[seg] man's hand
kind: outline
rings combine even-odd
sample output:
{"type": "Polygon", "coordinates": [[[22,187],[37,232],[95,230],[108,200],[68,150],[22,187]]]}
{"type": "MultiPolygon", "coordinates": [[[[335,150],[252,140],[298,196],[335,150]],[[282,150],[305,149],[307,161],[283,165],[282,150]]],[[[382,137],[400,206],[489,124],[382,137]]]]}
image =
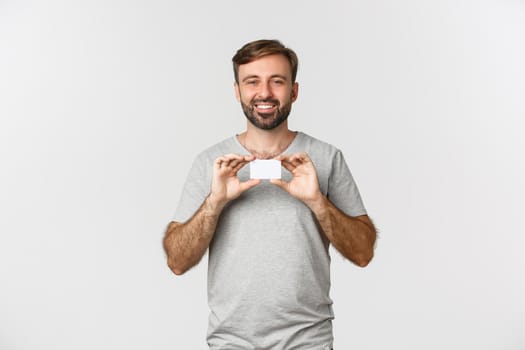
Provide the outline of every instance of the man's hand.
{"type": "Polygon", "coordinates": [[[288,182],[278,179],[269,180],[274,184],[280,187],[291,195],[303,201],[312,211],[320,224],[322,231],[333,245],[341,254],[361,267],[366,266],[372,260],[376,235],[376,231],[374,226],[367,215],[352,217],[347,215],[332,204],[320,191],[317,173],[313,163],[306,153],[300,153],[289,156],[280,156],[275,159],[281,160],[282,164],[293,176],[292,180],[288,182]]]}
{"type": "Polygon", "coordinates": [[[281,155],[275,159],[282,161],[282,166],[286,168],[291,173],[293,177],[290,182],[286,182],[280,179],[273,179],[269,181],[278,186],[293,196],[301,200],[310,207],[324,198],[319,187],[317,172],[313,163],[306,153],[299,153],[291,155],[281,155]]]}
{"type": "Polygon", "coordinates": [[[171,222],[166,231],[163,243],[168,259],[168,265],[175,274],[179,275],[184,273],[193,266],[197,264],[205,253],[215,233],[216,227],[222,210],[227,203],[241,195],[241,193],[258,184],[260,180],[251,180],[241,183],[237,176],[238,171],[255,157],[251,156],[241,156],[233,154],[229,154],[218,158],[214,161],[212,183],[210,193],[196,213],[186,223],[171,222]]]}
{"type": "Polygon", "coordinates": [[[238,171],[249,162],[256,158],[253,156],[242,156],[234,154],[228,154],[216,159],[213,165],[213,175],[211,188],[211,192],[209,198],[216,205],[221,207],[225,205],[230,201],[237,198],[245,191],[255,186],[260,183],[260,180],[251,179],[245,182],[240,182],[237,176],[238,171]]]}

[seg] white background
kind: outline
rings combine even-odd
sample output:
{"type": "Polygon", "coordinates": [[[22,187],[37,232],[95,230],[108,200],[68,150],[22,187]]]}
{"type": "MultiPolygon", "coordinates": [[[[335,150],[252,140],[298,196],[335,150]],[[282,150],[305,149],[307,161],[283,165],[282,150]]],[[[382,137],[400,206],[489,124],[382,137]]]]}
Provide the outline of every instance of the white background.
{"type": "Polygon", "coordinates": [[[193,156],[208,146],[243,130],[246,121],[233,95],[231,57],[243,43],[260,38],[278,38],[297,52],[301,62],[299,74],[300,94],[290,117],[290,126],[341,147],[357,181],[368,210],[381,232],[374,261],[363,270],[332,254],[335,349],[482,349],[525,350],[525,223],[520,214],[524,207],[525,55],[525,1],[457,1],[386,0],[313,2],[297,1],[58,1],[0,1],[0,342],[1,350],[162,349],[204,349],[207,321],[206,262],[179,278],[167,269],[160,241],[174,210],[193,156]]]}

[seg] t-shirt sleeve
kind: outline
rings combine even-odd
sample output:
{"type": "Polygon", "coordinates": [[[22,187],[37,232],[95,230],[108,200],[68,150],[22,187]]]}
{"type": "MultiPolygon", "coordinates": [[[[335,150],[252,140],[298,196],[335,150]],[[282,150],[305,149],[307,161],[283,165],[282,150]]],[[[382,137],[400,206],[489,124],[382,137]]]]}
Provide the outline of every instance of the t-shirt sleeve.
{"type": "Polygon", "coordinates": [[[207,163],[204,157],[200,156],[195,159],[187,177],[182,192],[173,220],[181,223],[188,221],[197,211],[200,208],[206,197],[209,193],[211,184],[211,169],[209,169],[212,165],[207,163]]]}
{"type": "Polygon", "coordinates": [[[333,162],[328,184],[328,190],[327,197],[334,205],[349,216],[358,216],[367,214],[366,210],[363,203],[357,186],[341,151],[337,149],[333,162]]]}

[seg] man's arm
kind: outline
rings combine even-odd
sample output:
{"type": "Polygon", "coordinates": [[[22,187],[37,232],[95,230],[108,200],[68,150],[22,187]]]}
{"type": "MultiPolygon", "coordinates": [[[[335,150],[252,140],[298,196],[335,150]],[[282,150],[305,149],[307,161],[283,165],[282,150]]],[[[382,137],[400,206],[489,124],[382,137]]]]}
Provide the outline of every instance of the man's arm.
{"type": "Polygon", "coordinates": [[[317,219],[324,233],[337,250],[345,257],[361,267],[366,267],[373,257],[376,234],[375,227],[367,215],[352,217],[348,216],[332,204],[322,193],[319,199],[307,204],[313,212],[317,219]]]}
{"type": "Polygon", "coordinates": [[[316,217],[325,235],[341,254],[359,266],[364,267],[372,260],[376,234],[375,227],[367,215],[355,217],[348,216],[332,204],[320,191],[317,173],[313,163],[305,152],[288,156],[281,156],[276,159],[282,160],[282,164],[293,176],[292,181],[286,182],[278,179],[270,180],[293,196],[303,201],[312,211],[316,217]]]}
{"type": "Polygon", "coordinates": [[[190,220],[185,223],[181,223],[173,221],[169,224],[163,240],[164,249],[167,255],[167,261],[170,268],[176,275],[180,275],[198,263],[206,251],[214,234],[218,219],[222,210],[221,206],[211,200],[209,195],[199,209],[190,220]]]}
{"type": "Polygon", "coordinates": [[[242,156],[230,154],[218,158],[214,161],[212,183],[210,192],[197,212],[186,223],[171,222],[168,227],[163,240],[163,246],[167,255],[168,265],[173,272],[179,276],[198,263],[206,251],[213,237],[221,213],[226,204],[238,197],[245,191],[258,184],[261,180],[251,180],[241,183],[237,177],[237,172],[255,157],[251,156],[242,156]]]}

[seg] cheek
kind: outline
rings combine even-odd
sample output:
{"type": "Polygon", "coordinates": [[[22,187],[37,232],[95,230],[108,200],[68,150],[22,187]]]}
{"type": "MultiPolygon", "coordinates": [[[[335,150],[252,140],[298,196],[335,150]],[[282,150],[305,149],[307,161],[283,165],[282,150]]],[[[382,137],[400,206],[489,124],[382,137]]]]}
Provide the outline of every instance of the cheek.
{"type": "Polygon", "coordinates": [[[255,93],[251,94],[248,94],[244,96],[243,100],[248,103],[249,103],[255,100],[256,98],[257,100],[257,94],[255,93]]]}

